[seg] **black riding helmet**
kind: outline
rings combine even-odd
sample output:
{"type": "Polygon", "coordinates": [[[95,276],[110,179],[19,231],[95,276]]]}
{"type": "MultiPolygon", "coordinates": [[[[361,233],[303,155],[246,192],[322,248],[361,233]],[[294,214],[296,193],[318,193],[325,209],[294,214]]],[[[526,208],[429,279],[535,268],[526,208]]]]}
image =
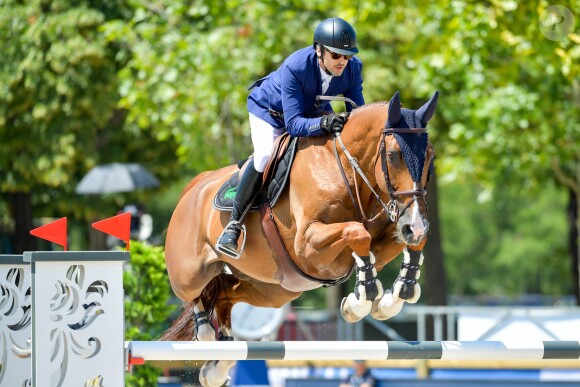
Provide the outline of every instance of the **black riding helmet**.
{"type": "Polygon", "coordinates": [[[356,33],[353,27],[346,21],[340,18],[328,18],[319,23],[314,33],[314,46],[315,48],[317,43],[338,54],[345,55],[354,55],[359,51],[356,45],[356,33]]]}

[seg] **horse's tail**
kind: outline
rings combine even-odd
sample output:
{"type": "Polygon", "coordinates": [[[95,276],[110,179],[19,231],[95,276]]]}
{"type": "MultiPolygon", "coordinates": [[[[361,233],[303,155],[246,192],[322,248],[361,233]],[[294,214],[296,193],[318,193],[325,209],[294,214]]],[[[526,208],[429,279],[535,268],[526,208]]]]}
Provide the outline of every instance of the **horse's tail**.
{"type": "Polygon", "coordinates": [[[163,334],[159,339],[162,341],[191,341],[194,337],[194,303],[201,300],[209,320],[212,321],[215,304],[219,296],[221,290],[226,290],[226,286],[230,283],[233,276],[220,273],[209,282],[202,292],[199,298],[189,302],[184,303],[182,313],[163,334]]]}

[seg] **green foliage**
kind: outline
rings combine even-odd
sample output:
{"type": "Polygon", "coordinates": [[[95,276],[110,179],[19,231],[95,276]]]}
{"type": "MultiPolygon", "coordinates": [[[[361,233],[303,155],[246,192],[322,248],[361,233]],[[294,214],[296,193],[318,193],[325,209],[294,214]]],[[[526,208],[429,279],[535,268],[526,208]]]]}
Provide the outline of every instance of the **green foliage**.
{"type": "MultiPolygon", "coordinates": [[[[561,215],[565,209],[566,196],[547,185],[541,195],[523,192],[489,201],[478,201],[478,195],[483,191],[461,183],[443,185],[440,189],[440,213],[443,233],[442,237],[446,260],[446,267],[449,277],[450,294],[513,296],[524,293],[535,293],[547,295],[557,295],[570,294],[572,290],[569,279],[570,263],[567,254],[566,240],[567,230],[565,219],[561,215]]],[[[430,264],[427,256],[425,264],[430,264]]]]}
{"type": "MultiPolygon", "coordinates": [[[[197,171],[233,162],[249,153],[248,128],[245,107],[248,85],[275,69],[290,51],[311,44],[312,30],[323,17],[338,15],[354,23],[359,35],[360,57],[364,60],[365,94],[368,101],[385,100],[401,89],[404,103],[410,105],[423,101],[437,88],[442,92],[440,107],[432,126],[437,127],[432,136],[440,146],[441,170],[448,180],[464,177],[474,177],[492,191],[496,185],[505,183],[535,189],[546,179],[553,179],[552,160],[569,175],[577,163],[579,149],[564,145],[578,143],[580,130],[577,122],[580,88],[577,80],[580,36],[574,34],[556,43],[540,35],[538,24],[539,15],[549,5],[545,0],[539,3],[493,2],[486,4],[457,0],[449,4],[443,1],[398,3],[389,1],[362,3],[320,1],[276,3],[231,0],[225,3],[201,1],[192,6],[187,2],[159,1],[153,5],[136,3],[132,21],[110,21],[105,27],[108,39],[127,47],[130,60],[121,73],[121,105],[128,110],[128,124],[135,129],[153,127],[159,139],[175,136],[180,145],[176,152],[181,162],[197,171]]],[[[577,1],[566,5],[576,12],[579,8],[577,1]]]]}
{"type": "MultiPolygon", "coordinates": [[[[106,126],[118,100],[117,63],[114,50],[98,29],[108,18],[86,1],[77,1],[74,5],[63,1],[46,2],[40,1],[5,1],[0,4],[0,48],[5,59],[0,63],[0,193],[33,192],[33,202],[36,216],[79,215],[83,213],[73,192],[76,184],[89,167],[95,164],[98,157],[96,150],[97,129],[106,126]]],[[[17,234],[29,231],[16,229],[17,234]]]]}
{"type": "MultiPolygon", "coordinates": [[[[74,187],[94,164],[116,161],[143,162],[166,186],[203,170],[213,169],[247,156],[251,151],[246,108],[247,86],[277,67],[290,52],[311,44],[313,28],[324,17],[340,16],[355,24],[364,67],[364,88],[367,101],[387,100],[399,89],[406,107],[419,106],[436,88],[441,91],[440,105],[429,130],[437,151],[442,190],[461,182],[454,205],[461,202],[469,216],[458,215],[442,224],[444,238],[455,230],[477,229],[482,238],[454,239],[458,246],[445,245],[452,290],[469,293],[489,291],[478,271],[494,267],[525,273],[530,281],[496,291],[514,291],[516,287],[553,293],[562,265],[550,273],[553,254],[563,254],[564,233],[560,229],[563,217],[542,217],[513,210],[517,203],[529,203],[523,193],[534,199],[529,211],[553,197],[561,205],[562,193],[542,190],[556,181],[576,189],[580,150],[580,36],[577,32],[557,42],[546,39],[538,29],[539,16],[550,3],[546,0],[537,2],[491,1],[483,3],[464,0],[351,2],[322,0],[277,2],[236,0],[169,1],[9,0],[0,2],[0,49],[4,57],[0,64],[0,193],[33,192],[34,215],[95,217],[123,203],[119,196],[98,200],[74,195],[74,187]],[[501,203],[515,215],[508,223],[491,216],[501,203]],[[471,273],[456,271],[454,264],[469,259],[471,273]],[[530,222],[549,239],[532,230],[519,234],[530,222]],[[544,280],[538,285],[537,276],[532,275],[541,267],[544,280]]],[[[156,212],[156,226],[168,218],[157,199],[151,206],[156,212]]],[[[577,26],[580,15],[580,1],[574,0],[561,3],[575,13],[577,26]]],[[[0,222],[10,223],[7,204],[0,201],[0,222]]],[[[442,214],[456,210],[446,201],[441,202],[442,214]]]]}
{"type": "MultiPolygon", "coordinates": [[[[163,248],[131,240],[131,263],[123,275],[124,288],[126,297],[125,302],[125,340],[153,340],[158,337],[170,315],[177,308],[169,303],[172,293],[166,270],[163,248]]],[[[127,386],[154,386],[161,371],[148,365],[135,366],[132,374],[126,377],[127,386]]]]}
{"type": "Polygon", "coordinates": [[[38,187],[62,187],[70,184],[72,179],[94,156],[95,129],[104,126],[116,105],[117,95],[117,67],[114,54],[98,29],[105,19],[98,11],[82,5],[74,8],[58,9],[46,9],[41,2],[29,2],[28,5],[2,5],[0,12],[0,47],[5,59],[0,67],[0,173],[0,189],[4,192],[29,192],[38,187]]]}
{"type": "MultiPolygon", "coordinates": [[[[121,46],[107,40],[102,28],[105,23],[115,20],[130,19],[134,11],[130,2],[105,0],[96,2],[88,0],[52,1],[0,1],[0,48],[4,59],[0,63],[0,193],[0,221],[4,225],[12,224],[7,213],[11,203],[4,202],[5,193],[32,192],[33,216],[67,216],[87,220],[110,214],[123,204],[123,196],[110,196],[97,200],[74,194],[74,188],[89,169],[97,164],[128,161],[144,163],[162,182],[174,181],[180,172],[175,155],[177,147],[172,137],[161,139],[155,137],[150,127],[134,133],[123,125],[127,113],[119,105],[119,70],[125,67],[127,60],[121,46]]],[[[27,233],[22,224],[16,224],[15,233],[27,233]]]]}

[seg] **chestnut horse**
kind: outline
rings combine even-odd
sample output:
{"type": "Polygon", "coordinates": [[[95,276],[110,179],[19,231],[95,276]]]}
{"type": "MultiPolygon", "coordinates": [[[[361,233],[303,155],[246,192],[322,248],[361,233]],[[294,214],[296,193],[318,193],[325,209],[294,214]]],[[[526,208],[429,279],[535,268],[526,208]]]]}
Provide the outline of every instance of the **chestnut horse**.
{"type": "MultiPolygon", "coordinates": [[[[162,340],[216,340],[211,319],[214,311],[219,327],[217,340],[232,340],[231,325],[231,309],[235,303],[244,302],[261,307],[279,307],[299,297],[302,291],[320,287],[325,280],[347,279],[355,267],[357,279],[354,291],[342,300],[341,313],[347,322],[356,322],[370,313],[374,318],[383,320],[398,314],[404,302],[417,302],[421,290],[417,283],[428,226],[425,196],[430,164],[435,154],[427,138],[426,125],[434,113],[439,92],[418,110],[402,109],[398,91],[388,103],[375,103],[354,109],[340,135],[300,138],[288,185],[273,209],[273,217],[289,255],[299,271],[320,282],[298,286],[289,285],[262,229],[260,213],[251,212],[246,219],[247,237],[244,249],[239,259],[233,259],[218,252],[213,246],[229,219],[229,213],[217,211],[212,205],[212,200],[224,182],[239,170],[235,165],[203,173],[194,178],[184,190],[168,226],[165,249],[167,267],[172,287],[176,295],[185,302],[183,313],[163,336],[162,340]],[[400,272],[391,289],[384,291],[381,282],[376,278],[377,272],[404,251],[404,257],[400,272]]],[[[204,386],[222,385],[234,361],[207,362],[201,371],[200,380],[204,386]]]]}

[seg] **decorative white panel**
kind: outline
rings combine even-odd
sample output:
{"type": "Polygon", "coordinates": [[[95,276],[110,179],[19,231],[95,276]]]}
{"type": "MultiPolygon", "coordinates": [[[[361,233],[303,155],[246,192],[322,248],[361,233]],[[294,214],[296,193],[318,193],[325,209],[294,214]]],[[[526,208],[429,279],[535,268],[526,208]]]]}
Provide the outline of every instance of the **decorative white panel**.
{"type": "Polygon", "coordinates": [[[123,302],[124,294],[122,281],[123,261],[128,259],[128,253],[114,252],[71,252],[29,253],[32,264],[33,280],[32,286],[33,322],[33,366],[32,375],[34,387],[118,387],[124,385],[124,313],[123,302]]]}
{"type": "Polygon", "coordinates": [[[24,263],[22,255],[0,255],[0,381],[0,387],[31,387],[31,283],[30,264],[24,263]]]}

